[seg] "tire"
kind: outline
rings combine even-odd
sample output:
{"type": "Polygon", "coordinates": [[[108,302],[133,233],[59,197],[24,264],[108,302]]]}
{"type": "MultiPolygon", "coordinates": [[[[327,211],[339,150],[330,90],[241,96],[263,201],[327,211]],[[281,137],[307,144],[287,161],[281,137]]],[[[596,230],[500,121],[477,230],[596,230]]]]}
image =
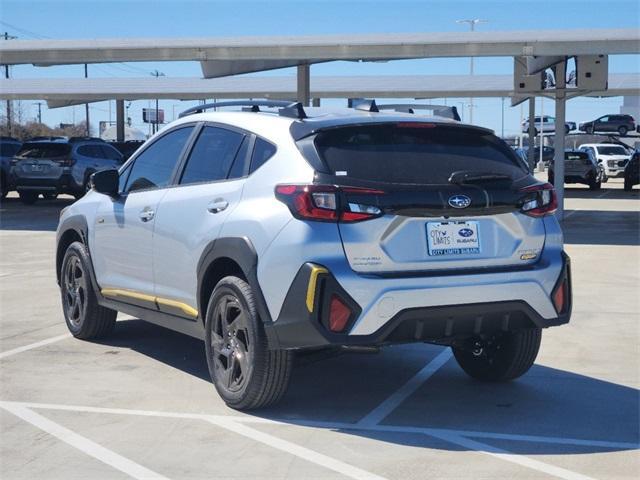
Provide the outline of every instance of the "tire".
{"type": "Polygon", "coordinates": [[[625,177],[624,182],[624,190],[627,191],[632,191],[632,182],[630,178],[625,177]]]}
{"type": "Polygon", "coordinates": [[[262,322],[257,313],[252,289],[245,281],[237,277],[229,276],[223,278],[214,288],[208,304],[205,326],[205,344],[207,360],[210,376],[218,393],[229,407],[241,410],[257,409],[276,403],[286,391],[293,365],[293,355],[291,351],[269,349],[266,336],[262,322]]]}
{"type": "Polygon", "coordinates": [[[53,200],[57,199],[58,195],[57,193],[43,193],[42,195],[45,200],[53,200]]]}
{"type": "Polygon", "coordinates": [[[482,349],[479,354],[474,354],[472,348],[466,348],[452,347],[453,353],[460,367],[471,377],[478,380],[495,382],[512,380],[521,376],[527,372],[534,363],[538,353],[541,341],[541,329],[534,328],[515,332],[498,334],[484,341],[482,349]]]}
{"type": "Polygon", "coordinates": [[[4,174],[0,174],[0,199],[5,199],[8,193],[8,186],[4,174]]]}
{"type": "Polygon", "coordinates": [[[90,259],[85,245],[79,242],[73,242],[66,250],[62,264],[60,275],[60,286],[64,317],[68,328],[74,337],[87,340],[104,337],[112,332],[116,321],[117,311],[103,307],[98,304],[96,295],[89,275],[90,259]]]}
{"type": "Polygon", "coordinates": [[[594,180],[590,182],[589,183],[589,189],[592,190],[600,190],[601,188],[601,182],[597,182],[594,180]]]}
{"type": "Polygon", "coordinates": [[[620,136],[626,136],[628,132],[628,128],[625,126],[621,126],[618,128],[618,132],[620,136]]]}
{"type": "Polygon", "coordinates": [[[20,191],[19,194],[20,199],[24,205],[32,205],[37,201],[38,197],[39,194],[35,192],[25,191],[20,191]]]}

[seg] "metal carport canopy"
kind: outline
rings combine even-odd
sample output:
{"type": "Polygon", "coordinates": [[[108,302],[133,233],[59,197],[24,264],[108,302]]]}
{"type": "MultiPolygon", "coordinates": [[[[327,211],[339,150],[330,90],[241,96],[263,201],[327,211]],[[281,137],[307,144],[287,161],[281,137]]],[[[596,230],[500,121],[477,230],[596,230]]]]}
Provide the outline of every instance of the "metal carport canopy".
{"type": "MultiPolygon", "coordinates": [[[[192,100],[210,98],[259,98],[296,99],[296,76],[243,76],[213,79],[171,77],[149,78],[102,78],[18,79],[0,80],[0,99],[22,99],[47,100],[51,108],[105,100],[173,99],[192,100]]],[[[509,75],[413,75],[407,76],[390,75],[386,76],[317,76],[311,78],[311,96],[315,98],[346,98],[353,97],[400,98],[509,97],[513,96],[513,77],[509,75]]],[[[609,74],[609,90],[598,92],[580,92],[589,96],[608,96],[635,95],[640,89],[640,73],[609,74]]]]}
{"type": "Polygon", "coordinates": [[[118,62],[153,61],[214,61],[208,76],[218,76],[300,64],[336,60],[387,60],[442,57],[605,54],[624,54],[640,52],[640,31],[636,29],[565,29],[551,30],[485,32],[457,32],[402,34],[363,34],[306,36],[220,37],[194,38],[144,38],[57,40],[16,40],[0,42],[0,64],[32,64],[49,65],[118,62]]]}

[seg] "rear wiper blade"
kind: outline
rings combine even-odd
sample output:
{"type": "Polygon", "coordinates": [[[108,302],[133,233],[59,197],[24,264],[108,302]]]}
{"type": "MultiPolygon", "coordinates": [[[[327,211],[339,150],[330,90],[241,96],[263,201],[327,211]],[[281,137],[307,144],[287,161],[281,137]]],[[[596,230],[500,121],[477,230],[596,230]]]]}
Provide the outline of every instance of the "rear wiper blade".
{"type": "Polygon", "coordinates": [[[458,171],[452,173],[448,180],[451,184],[479,183],[488,181],[507,180],[512,180],[511,176],[504,174],[500,174],[484,172],[462,171],[458,171]]]}

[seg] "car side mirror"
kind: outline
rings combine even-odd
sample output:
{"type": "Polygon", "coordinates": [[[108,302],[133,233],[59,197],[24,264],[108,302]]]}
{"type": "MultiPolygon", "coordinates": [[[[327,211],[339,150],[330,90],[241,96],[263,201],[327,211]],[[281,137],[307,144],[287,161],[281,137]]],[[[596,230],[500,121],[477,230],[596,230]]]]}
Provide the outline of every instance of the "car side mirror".
{"type": "Polygon", "coordinates": [[[118,197],[119,183],[119,174],[117,169],[108,169],[99,171],[91,175],[90,179],[92,188],[98,192],[114,197],[118,197]]]}

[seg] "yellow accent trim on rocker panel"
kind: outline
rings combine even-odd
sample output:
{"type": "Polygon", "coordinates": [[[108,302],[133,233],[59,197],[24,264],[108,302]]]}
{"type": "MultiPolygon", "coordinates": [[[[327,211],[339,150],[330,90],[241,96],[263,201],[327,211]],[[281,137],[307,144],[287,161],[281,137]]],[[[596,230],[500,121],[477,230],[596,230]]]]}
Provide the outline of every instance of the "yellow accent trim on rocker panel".
{"type": "Polygon", "coordinates": [[[320,274],[325,274],[329,272],[326,268],[313,265],[311,271],[307,290],[306,301],[307,310],[311,313],[314,309],[316,288],[317,284],[317,279],[320,274]]]}
{"type": "Polygon", "coordinates": [[[129,290],[110,288],[101,289],[101,295],[108,297],[126,297],[148,302],[150,303],[154,303],[179,309],[185,314],[190,317],[197,318],[198,316],[198,311],[187,304],[174,300],[162,298],[129,290]]]}

